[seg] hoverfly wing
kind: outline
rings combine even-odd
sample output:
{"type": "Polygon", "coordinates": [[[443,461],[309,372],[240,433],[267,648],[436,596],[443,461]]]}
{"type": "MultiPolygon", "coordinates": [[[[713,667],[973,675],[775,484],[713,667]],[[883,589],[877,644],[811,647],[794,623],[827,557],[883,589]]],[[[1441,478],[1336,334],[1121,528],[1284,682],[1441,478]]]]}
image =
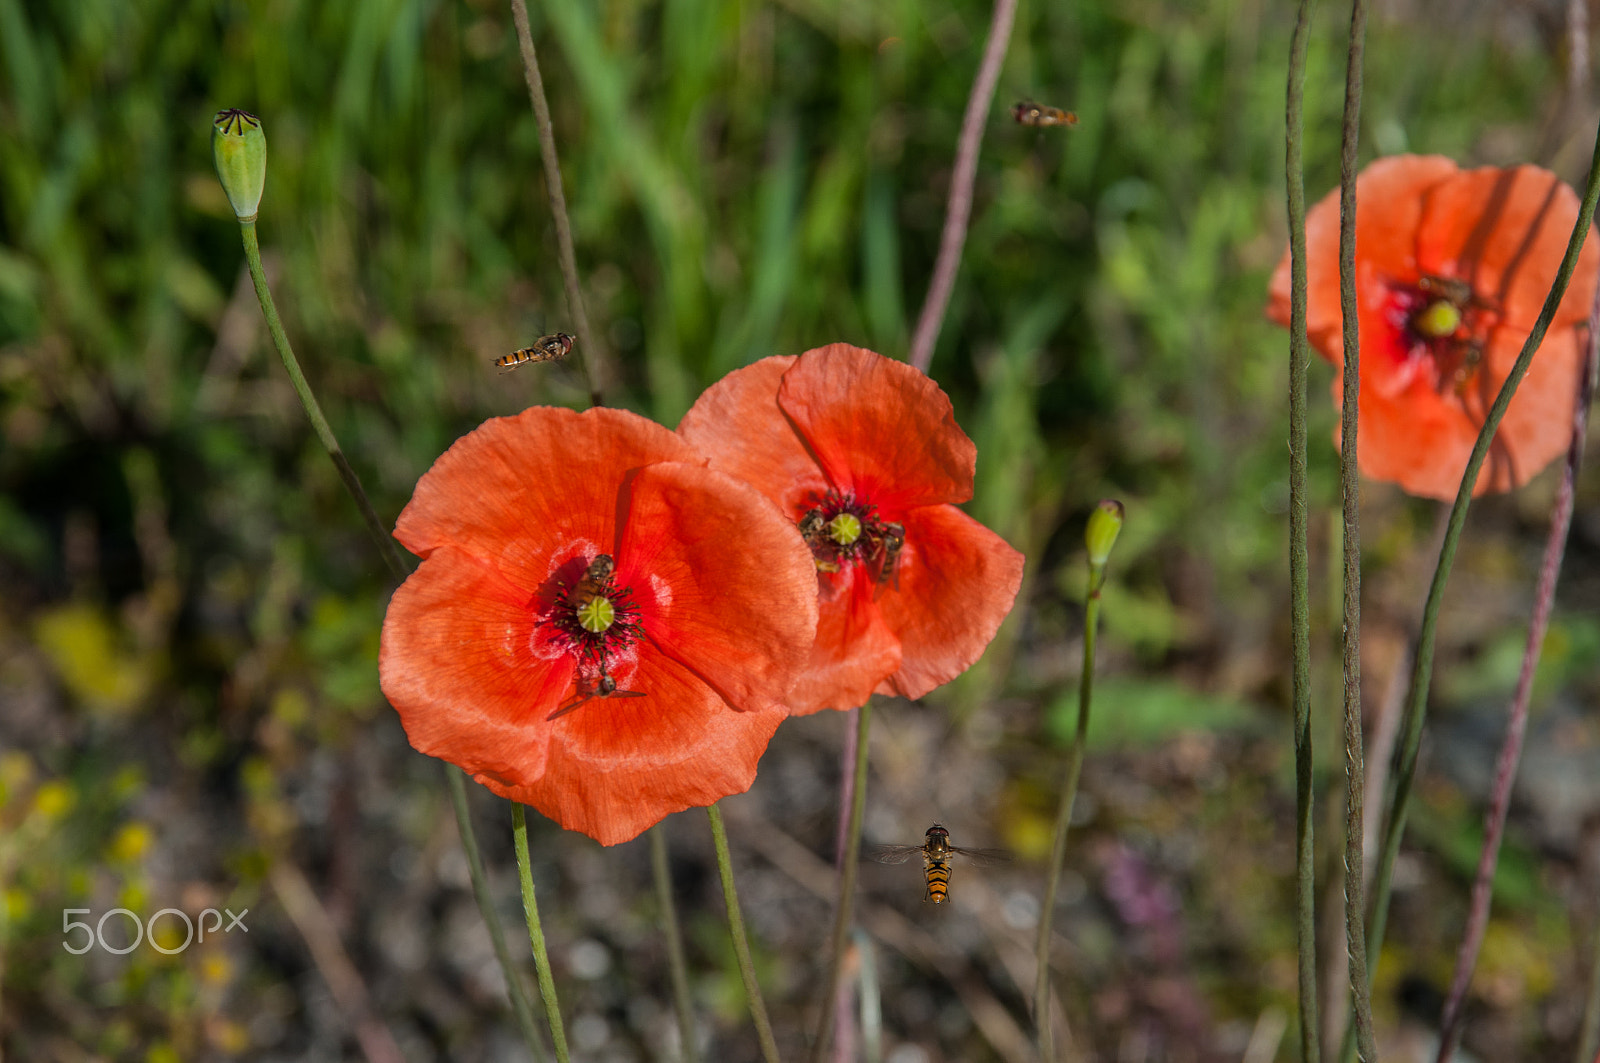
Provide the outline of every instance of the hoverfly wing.
{"type": "Polygon", "coordinates": [[[873,845],[865,848],[864,855],[880,863],[895,865],[905,863],[914,856],[920,856],[924,854],[925,846],[889,845],[873,845]]]}
{"type": "Polygon", "coordinates": [[[590,700],[597,697],[610,699],[619,698],[636,698],[645,697],[646,693],[641,691],[615,690],[609,693],[597,691],[575,697],[565,704],[559,707],[546,717],[546,721],[552,721],[577,709],[590,700]]]}
{"type": "Polygon", "coordinates": [[[965,863],[978,867],[986,867],[1009,863],[1013,857],[1008,850],[993,848],[969,849],[951,846],[948,851],[961,857],[965,863]]]}
{"type": "Polygon", "coordinates": [[[596,692],[576,696],[550,713],[546,718],[547,722],[552,721],[575,710],[596,696],[596,692]]]}

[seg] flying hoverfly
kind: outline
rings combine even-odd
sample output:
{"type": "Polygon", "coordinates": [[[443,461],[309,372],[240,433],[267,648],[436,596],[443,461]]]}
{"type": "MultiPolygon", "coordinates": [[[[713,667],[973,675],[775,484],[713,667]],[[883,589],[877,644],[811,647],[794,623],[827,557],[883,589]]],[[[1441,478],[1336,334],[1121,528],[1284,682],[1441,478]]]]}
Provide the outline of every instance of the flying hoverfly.
{"type": "Polygon", "coordinates": [[[1001,849],[966,849],[948,845],[948,829],[937,823],[927,830],[925,843],[920,846],[888,845],[871,847],[868,852],[876,861],[887,864],[902,864],[918,853],[923,857],[926,879],[925,901],[937,904],[947,901],[953,857],[958,857],[975,866],[990,866],[1009,861],[1010,855],[1001,849]]]}
{"type": "Polygon", "coordinates": [[[602,662],[598,678],[586,691],[584,680],[580,677],[578,684],[578,690],[574,697],[560,706],[546,717],[546,721],[552,721],[579,708],[593,698],[635,698],[647,696],[644,691],[619,690],[614,679],[607,673],[602,662]]]}
{"type": "Polygon", "coordinates": [[[1056,126],[1073,127],[1078,123],[1078,117],[1074,112],[1036,103],[1030,100],[1025,100],[1016,104],[1012,109],[1012,114],[1016,122],[1022,125],[1037,127],[1052,127],[1056,126]]]}
{"type": "Polygon", "coordinates": [[[544,336],[535,341],[531,346],[519,349],[496,360],[494,364],[500,368],[503,373],[526,364],[564,359],[573,346],[574,338],[562,331],[552,335],[544,336]]]}

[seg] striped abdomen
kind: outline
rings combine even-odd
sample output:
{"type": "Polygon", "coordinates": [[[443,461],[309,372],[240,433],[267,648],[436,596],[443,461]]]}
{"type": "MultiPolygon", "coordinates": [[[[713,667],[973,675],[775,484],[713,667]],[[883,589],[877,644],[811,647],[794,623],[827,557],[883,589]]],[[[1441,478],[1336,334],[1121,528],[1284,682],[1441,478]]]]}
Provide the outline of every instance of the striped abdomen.
{"type": "Polygon", "coordinates": [[[947,901],[951,867],[947,859],[925,856],[925,865],[927,884],[926,901],[937,904],[947,901]]]}

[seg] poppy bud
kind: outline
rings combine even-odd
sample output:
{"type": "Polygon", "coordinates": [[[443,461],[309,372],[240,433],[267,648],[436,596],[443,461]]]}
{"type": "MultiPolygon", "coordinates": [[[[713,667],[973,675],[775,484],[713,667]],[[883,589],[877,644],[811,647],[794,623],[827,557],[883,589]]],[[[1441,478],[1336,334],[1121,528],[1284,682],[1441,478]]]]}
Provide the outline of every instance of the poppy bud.
{"type": "Polygon", "coordinates": [[[1104,566],[1123,525],[1124,507],[1118,500],[1102,500],[1090,515],[1086,530],[1086,540],[1089,564],[1093,569],[1104,566]]]}
{"type": "Polygon", "coordinates": [[[259,118],[242,109],[230,108],[217,113],[214,119],[213,138],[214,159],[219,179],[240,222],[254,222],[263,193],[266,168],[266,142],[259,118]]]}

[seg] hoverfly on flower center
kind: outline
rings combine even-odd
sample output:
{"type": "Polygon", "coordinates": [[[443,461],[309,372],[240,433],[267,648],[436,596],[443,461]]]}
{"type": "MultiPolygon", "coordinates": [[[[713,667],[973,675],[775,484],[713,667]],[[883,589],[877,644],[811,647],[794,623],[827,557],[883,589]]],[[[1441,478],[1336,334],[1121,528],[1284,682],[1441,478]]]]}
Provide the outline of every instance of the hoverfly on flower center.
{"type": "Polygon", "coordinates": [[[816,568],[820,573],[837,574],[852,566],[867,566],[880,592],[895,577],[897,563],[905,543],[905,528],[901,523],[885,520],[878,514],[876,506],[859,499],[853,493],[831,490],[822,499],[815,499],[797,522],[798,530],[812,552],[816,568]]]}
{"type": "Polygon", "coordinates": [[[1425,358],[1432,371],[1432,386],[1441,393],[1451,389],[1462,395],[1476,373],[1489,331],[1499,318],[1496,303],[1479,295],[1466,280],[1453,277],[1425,275],[1413,285],[1397,285],[1392,289],[1388,317],[1398,330],[1403,356],[1413,364],[1425,358]]]}
{"type": "Polygon", "coordinates": [[[633,644],[640,635],[639,612],[630,587],[619,587],[614,580],[615,562],[611,555],[599,554],[590,561],[579,578],[556,594],[542,623],[555,629],[558,641],[564,641],[568,649],[578,656],[580,669],[586,665],[599,667],[598,691],[608,680],[605,671],[608,661],[633,644]]]}

